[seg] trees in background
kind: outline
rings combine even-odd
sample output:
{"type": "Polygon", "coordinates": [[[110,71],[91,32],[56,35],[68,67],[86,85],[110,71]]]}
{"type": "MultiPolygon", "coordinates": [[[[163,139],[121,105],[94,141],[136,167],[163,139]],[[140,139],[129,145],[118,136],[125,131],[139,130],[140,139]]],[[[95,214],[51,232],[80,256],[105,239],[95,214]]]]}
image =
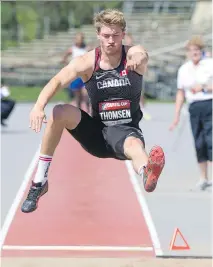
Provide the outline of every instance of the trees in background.
{"type": "Polygon", "coordinates": [[[43,38],[45,34],[47,34],[59,31],[65,31],[72,27],[77,28],[84,24],[91,24],[94,12],[107,8],[122,8],[122,1],[107,1],[103,2],[93,1],[83,1],[79,2],[75,1],[2,1],[1,6],[2,49],[19,44],[21,42],[27,42],[37,38],[43,38]]]}

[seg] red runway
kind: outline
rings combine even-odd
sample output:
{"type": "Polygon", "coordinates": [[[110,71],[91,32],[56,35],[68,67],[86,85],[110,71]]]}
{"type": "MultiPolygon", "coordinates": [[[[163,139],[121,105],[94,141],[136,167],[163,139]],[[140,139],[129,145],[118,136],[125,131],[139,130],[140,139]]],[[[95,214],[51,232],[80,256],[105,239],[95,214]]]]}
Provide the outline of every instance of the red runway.
{"type": "MultiPolygon", "coordinates": [[[[40,199],[39,208],[34,212],[29,214],[25,214],[20,211],[20,204],[7,234],[3,247],[2,256],[45,256],[58,257],[62,256],[93,257],[115,257],[154,256],[154,250],[148,229],[124,162],[108,159],[99,159],[92,156],[85,152],[75,140],[65,131],[56,152],[49,173],[49,192],[40,199]]],[[[25,193],[24,197],[26,197],[30,183],[25,193]]]]}

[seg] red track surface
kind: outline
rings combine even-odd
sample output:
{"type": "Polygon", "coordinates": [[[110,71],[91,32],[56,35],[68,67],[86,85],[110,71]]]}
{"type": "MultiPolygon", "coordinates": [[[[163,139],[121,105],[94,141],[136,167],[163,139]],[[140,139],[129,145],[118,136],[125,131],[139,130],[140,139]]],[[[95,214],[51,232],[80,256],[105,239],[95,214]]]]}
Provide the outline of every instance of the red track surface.
{"type": "MultiPolygon", "coordinates": [[[[152,247],[152,242],[147,227],[134,191],[124,162],[118,161],[111,159],[99,159],[92,156],[85,152],[77,142],[65,131],[56,152],[49,173],[49,192],[40,199],[39,208],[34,212],[29,214],[25,214],[20,211],[20,206],[9,229],[4,245],[13,246],[109,246],[116,247],[125,246],[129,247],[133,246],[152,247]]],[[[79,247],[79,251],[46,251],[42,250],[30,251],[24,250],[12,251],[3,251],[3,256],[49,256],[110,257],[154,256],[154,251],[148,252],[128,252],[106,251],[91,251],[87,252],[83,251],[79,247]]],[[[26,197],[28,187],[25,194],[26,197]]]]}

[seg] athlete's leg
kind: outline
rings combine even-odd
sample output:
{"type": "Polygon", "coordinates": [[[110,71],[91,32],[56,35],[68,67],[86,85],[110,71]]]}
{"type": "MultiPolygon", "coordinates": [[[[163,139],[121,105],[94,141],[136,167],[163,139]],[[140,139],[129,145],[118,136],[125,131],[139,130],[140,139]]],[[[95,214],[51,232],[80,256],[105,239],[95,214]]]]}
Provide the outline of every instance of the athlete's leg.
{"type": "Polygon", "coordinates": [[[131,159],[133,164],[134,169],[138,174],[142,176],[143,174],[143,179],[144,187],[147,192],[152,192],[155,188],[157,184],[158,179],[161,173],[165,163],[165,160],[164,153],[161,147],[157,146],[153,147],[151,151],[150,152],[149,157],[147,154],[143,143],[140,139],[133,136],[130,136],[125,139],[124,144],[124,153],[128,159],[131,159]]]}
{"type": "Polygon", "coordinates": [[[42,141],[41,150],[41,154],[50,155],[48,156],[53,156],[55,150],[60,140],[64,128],[70,129],[74,129],[79,123],[81,119],[81,113],[79,109],[71,105],[67,104],[64,104],[60,105],[56,105],[53,109],[53,111],[47,123],[46,129],[45,129],[42,141]]]}
{"type": "Polygon", "coordinates": [[[145,148],[143,142],[138,138],[131,136],[129,137],[127,137],[124,142],[124,153],[127,157],[128,158],[132,160],[133,167],[136,173],[137,171],[137,174],[142,166],[146,166],[148,162],[148,156],[145,150],[145,148]]]}
{"type": "Polygon", "coordinates": [[[139,129],[134,127],[123,125],[114,125],[116,126],[105,127],[103,130],[103,134],[106,142],[108,146],[113,153],[116,159],[124,160],[128,159],[132,161],[134,169],[139,175],[143,176],[144,187],[146,191],[150,192],[154,190],[165,163],[164,153],[161,147],[157,146],[153,147],[148,156],[145,150],[145,143],[142,131],[139,129]]]}
{"type": "Polygon", "coordinates": [[[48,191],[48,179],[47,181],[48,172],[53,155],[62,135],[64,128],[70,129],[71,130],[76,128],[79,123],[81,119],[81,111],[77,108],[73,106],[68,104],[58,105],[54,107],[52,114],[49,119],[43,136],[38,166],[36,174],[31,187],[29,191],[28,195],[22,206],[22,211],[27,213],[33,211],[37,208],[37,204],[40,197],[48,191]]]}
{"type": "Polygon", "coordinates": [[[73,129],[78,125],[81,119],[81,113],[79,109],[71,105],[67,104],[57,105],[53,108],[53,111],[47,123],[42,140],[39,162],[37,171],[35,175],[34,182],[36,183],[40,183],[44,184],[47,180],[48,170],[55,150],[60,140],[64,128],[73,129]]]}

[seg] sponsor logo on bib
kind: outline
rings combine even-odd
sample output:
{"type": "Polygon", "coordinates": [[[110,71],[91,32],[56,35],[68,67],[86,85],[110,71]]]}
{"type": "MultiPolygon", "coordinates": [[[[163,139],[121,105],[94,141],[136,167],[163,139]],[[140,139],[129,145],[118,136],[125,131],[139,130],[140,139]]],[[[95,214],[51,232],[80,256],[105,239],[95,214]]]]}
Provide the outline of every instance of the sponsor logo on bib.
{"type": "Polygon", "coordinates": [[[115,100],[111,101],[103,102],[99,103],[99,114],[101,119],[104,124],[108,126],[112,125],[128,123],[132,121],[131,112],[131,104],[129,100],[115,100]]]}

